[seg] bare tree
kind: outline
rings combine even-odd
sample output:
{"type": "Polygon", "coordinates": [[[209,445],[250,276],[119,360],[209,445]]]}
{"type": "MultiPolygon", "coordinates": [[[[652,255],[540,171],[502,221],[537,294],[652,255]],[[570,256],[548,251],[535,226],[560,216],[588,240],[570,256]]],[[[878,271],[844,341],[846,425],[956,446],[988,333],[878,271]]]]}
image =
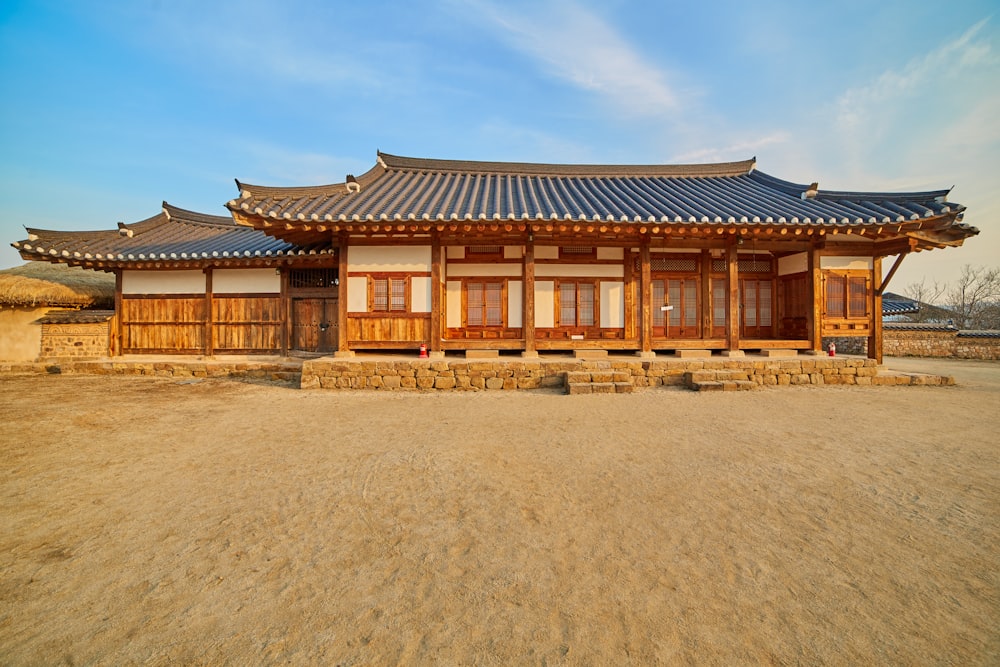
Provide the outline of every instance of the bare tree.
{"type": "Polygon", "coordinates": [[[929,287],[926,283],[926,279],[922,279],[919,283],[911,283],[904,289],[904,295],[917,302],[920,308],[918,312],[906,315],[912,322],[921,323],[931,321],[940,318],[939,308],[927,308],[928,305],[936,305],[947,290],[947,285],[935,281],[929,287]]]}
{"type": "Polygon", "coordinates": [[[965,265],[957,282],[947,290],[945,303],[954,313],[955,325],[961,329],[983,329],[1000,328],[1000,324],[997,320],[998,303],[1000,303],[1000,268],[974,267],[965,265]]]}

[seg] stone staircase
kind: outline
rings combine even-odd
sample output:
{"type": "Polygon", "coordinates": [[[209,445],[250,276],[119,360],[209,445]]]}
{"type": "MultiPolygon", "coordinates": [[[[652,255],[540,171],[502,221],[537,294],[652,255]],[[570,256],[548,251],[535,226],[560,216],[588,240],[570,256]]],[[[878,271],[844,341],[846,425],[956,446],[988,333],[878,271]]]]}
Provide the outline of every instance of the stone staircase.
{"type": "Polygon", "coordinates": [[[720,369],[716,370],[709,370],[689,371],[684,374],[684,384],[691,389],[697,391],[728,391],[751,390],[761,386],[756,381],[752,380],[746,370],[732,369],[720,369]]]}
{"type": "Polygon", "coordinates": [[[565,376],[565,385],[566,393],[571,395],[580,394],[613,393],[631,393],[635,390],[629,372],[617,372],[610,369],[599,369],[597,370],[575,371],[566,371],[565,376]]]}

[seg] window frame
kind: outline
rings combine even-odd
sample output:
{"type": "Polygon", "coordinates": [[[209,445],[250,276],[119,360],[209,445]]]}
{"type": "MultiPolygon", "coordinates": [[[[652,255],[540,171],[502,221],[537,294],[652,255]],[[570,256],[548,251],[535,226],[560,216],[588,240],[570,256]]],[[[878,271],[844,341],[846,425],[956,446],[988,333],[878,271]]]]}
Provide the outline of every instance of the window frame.
{"type": "Polygon", "coordinates": [[[504,329],[508,327],[508,279],[484,277],[471,277],[462,279],[462,327],[467,329],[484,330],[504,329]],[[490,324],[485,321],[488,309],[487,302],[485,298],[485,285],[499,284],[500,288],[500,324],[490,324]],[[469,324],[470,302],[470,286],[480,284],[484,286],[484,296],[482,304],[483,324],[469,324]]]}
{"type": "Polygon", "coordinates": [[[385,314],[390,316],[394,314],[408,314],[412,312],[412,301],[411,276],[407,274],[368,274],[368,280],[367,309],[369,313],[385,314]],[[386,308],[376,308],[377,282],[386,281],[386,308]],[[403,308],[393,308],[393,287],[400,283],[403,295],[403,308]]]}

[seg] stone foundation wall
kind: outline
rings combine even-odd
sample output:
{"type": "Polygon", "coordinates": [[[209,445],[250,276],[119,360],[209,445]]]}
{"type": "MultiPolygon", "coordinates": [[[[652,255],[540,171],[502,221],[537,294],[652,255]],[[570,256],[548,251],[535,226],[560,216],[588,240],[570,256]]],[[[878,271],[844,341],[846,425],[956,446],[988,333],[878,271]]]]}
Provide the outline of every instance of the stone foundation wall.
{"type": "Polygon", "coordinates": [[[510,390],[564,387],[566,373],[587,372],[600,380],[627,382],[638,388],[685,384],[685,374],[693,371],[738,369],[746,373],[748,380],[757,384],[774,386],[812,384],[873,384],[872,379],[879,372],[875,360],[846,357],[804,357],[778,359],[628,360],[455,361],[444,360],[376,361],[322,359],[308,360],[303,363],[301,388],[309,389],[425,390],[510,390]]]}
{"type": "Polygon", "coordinates": [[[46,323],[42,324],[39,360],[66,359],[99,359],[109,356],[110,322],[64,324],[60,323],[46,323]]]}
{"type": "Polygon", "coordinates": [[[993,360],[1000,360],[1000,338],[971,336],[961,336],[959,331],[895,331],[885,330],[883,337],[883,354],[890,356],[906,356],[993,360]]]}
{"type": "Polygon", "coordinates": [[[185,379],[192,378],[223,378],[246,379],[287,383],[298,385],[300,381],[301,367],[300,362],[264,361],[217,361],[213,360],[199,361],[113,361],[105,359],[97,361],[83,361],[65,360],[34,363],[0,363],[0,373],[23,374],[40,374],[144,376],[185,379]]]}

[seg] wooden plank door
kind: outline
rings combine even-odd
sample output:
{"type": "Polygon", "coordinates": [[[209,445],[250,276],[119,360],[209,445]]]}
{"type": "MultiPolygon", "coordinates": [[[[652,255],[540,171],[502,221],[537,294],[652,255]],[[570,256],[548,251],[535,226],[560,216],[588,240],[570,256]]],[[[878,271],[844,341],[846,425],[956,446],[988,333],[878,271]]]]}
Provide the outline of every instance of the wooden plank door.
{"type": "Polygon", "coordinates": [[[741,338],[760,339],[773,337],[773,280],[740,279],[741,311],[741,338]]]}
{"type": "Polygon", "coordinates": [[[292,349],[300,351],[325,353],[334,351],[338,340],[338,300],[327,298],[292,298],[292,349]]]}

